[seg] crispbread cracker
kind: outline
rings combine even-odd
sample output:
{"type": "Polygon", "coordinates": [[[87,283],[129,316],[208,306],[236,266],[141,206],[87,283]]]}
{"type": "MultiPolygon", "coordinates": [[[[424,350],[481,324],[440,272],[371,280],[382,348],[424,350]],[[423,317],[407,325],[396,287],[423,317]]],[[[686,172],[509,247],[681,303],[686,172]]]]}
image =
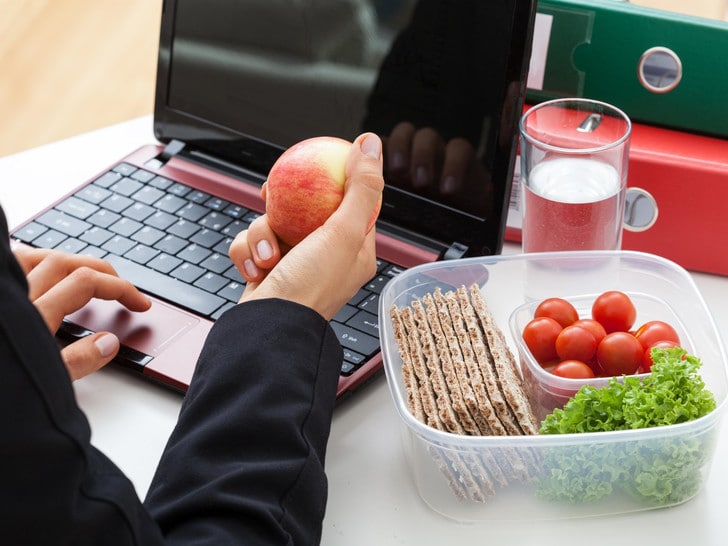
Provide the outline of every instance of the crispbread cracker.
{"type": "Polygon", "coordinates": [[[485,334],[491,351],[502,390],[509,405],[515,415],[524,434],[538,434],[539,425],[527,396],[523,389],[520,375],[513,354],[507,346],[504,335],[495,323],[488,307],[476,284],[470,288],[472,302],[485,334]]]}
{"type": "MultiPolygon", "coordinates": [[[[477,285],[443,293],[439,287],[400,309],[393,306],[390,311],[394,333],[402,360],[402,370],[410,409],[417,419],[438,430],[458,435],[478,435],[535,434],[538,430],[529,403],[520,385],[521,378],[502,332],[495,324],[477,285]]],[[[508,446],[480,449],[461,449],[441,448],[431,445],[428,450],[458,498],[481,502],[495,494],[495,486],[506,486],[511,481],[528,482],[537,466],[537,460],[529,450],[517,450],[508,446]]]]}

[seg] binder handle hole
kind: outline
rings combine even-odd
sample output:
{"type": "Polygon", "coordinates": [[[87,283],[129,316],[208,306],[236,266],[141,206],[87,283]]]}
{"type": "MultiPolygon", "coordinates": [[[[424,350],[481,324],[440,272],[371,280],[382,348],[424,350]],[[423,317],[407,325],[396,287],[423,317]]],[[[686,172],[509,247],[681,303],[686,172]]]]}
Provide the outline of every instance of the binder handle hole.
{"type": "Polygon", "coordinates": [[[656,46],[645,51],[640,58],[638,65],[638,78],[642,86],[652,93],[664,94],[670,92],[680,83],[683,71],[681,60],[675,52],[668,48],[660,46],[656,46]]]}

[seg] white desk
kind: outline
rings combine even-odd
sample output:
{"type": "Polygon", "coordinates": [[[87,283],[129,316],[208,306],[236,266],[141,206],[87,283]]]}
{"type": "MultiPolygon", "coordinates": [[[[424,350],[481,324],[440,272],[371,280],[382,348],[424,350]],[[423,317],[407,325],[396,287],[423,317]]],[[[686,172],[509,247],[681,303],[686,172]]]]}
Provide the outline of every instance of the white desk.
{"type": "MultiPolygon", "coordinates": [[[[330,489],[328,511],[324,526],[323,545],[354,546],[457,544],[552,545],[575,544],[581,541],[594,546],[619,544],[692,546],[728,544],[728,425],[725,421],[709,481],[699,496],[681,506],[622,516],[553,522],[459,524],[436,515],[421,501],[411,481],[400,444],[399,422],[382,376],[336,410],[327,460],[330,489]]],[[[110,367],[76,383],[77,396],[93,427],[93,442],[125,471],[143,497],[167,438],[175,422],[181,401],[181,396],[110,367]]],[[[154,141],[150,116],[0,159],[0,199],[12,227],[140,145],[154,141]]],[[[728,277],[694,274],[695,279],[709,305],[721,332],[728,332],[728,277]]],[[[517,246],[507,245],[505,252],[518,252],[517,246]]]]}

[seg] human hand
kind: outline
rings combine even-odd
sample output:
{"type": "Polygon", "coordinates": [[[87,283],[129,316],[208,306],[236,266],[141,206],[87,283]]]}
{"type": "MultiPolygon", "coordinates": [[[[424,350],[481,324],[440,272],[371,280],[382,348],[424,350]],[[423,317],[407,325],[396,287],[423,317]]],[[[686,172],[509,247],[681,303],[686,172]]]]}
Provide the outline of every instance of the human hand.
{"type": "Polygon", "coordinates": [[[346,167],[346,181],[344,197],[339,207],[322,226],[293,248],[282,247],[263,215],[254,221],[247,230],[240,233],[232,243],[229,255],[248,282],[240,302],[265,298],[282,298],[310,307],[328,320],[354,295],[361,285],[373,277],[376,271],[375,236],[374,229],[367,231],[373,213],[381,197],[383,189],[381,142],[375,134],[368,133],[358,137],[353,143],[346,167]]]}
{"type": "MultiPolygon", "coordinates": [[[[76,255],[45,249],[34,249],[20,245],[14,249],[14,254],[26,276],[29,288],[29,297],[40,313],[51,333],[55,334],[65,316],[81,308],[93,298],[117,301],[132,311],[146,311],[152,303],[128,281],[119,278],[111,265],[106,261],[88,256],[76,255]]],[[[61,350],[62,357],[72,380],[76,380],[97,370],[112,360],[119,350],[119,340],[114,334],[107,332],[98,332],[71,343],[61,350]]]]}
{"type": "Polygon", "coordinates": [[[492,209],[492,186],[490,176],[476,154],[472,145],[467,139],[459,137],[453,138],[446,142],[436,130],[430,127],[417,128],[414,124],[405,121],[397,123],[385,141],[385,170],[388,183],[470,212],[480,216],[486,216],[492,209]]]}

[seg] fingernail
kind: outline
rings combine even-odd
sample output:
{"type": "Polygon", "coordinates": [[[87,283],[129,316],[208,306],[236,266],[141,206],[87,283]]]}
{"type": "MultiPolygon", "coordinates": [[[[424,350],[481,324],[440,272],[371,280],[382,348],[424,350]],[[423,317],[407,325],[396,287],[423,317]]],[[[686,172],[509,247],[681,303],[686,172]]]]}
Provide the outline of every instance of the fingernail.
{"type": "Polygon", "coordinates": [[[361,147],[362,152],[366,155],[370,157],[378,159],[381,155],[381,141],[377,135],[373,134],[368,134],[362,142],[361,147]]]}
{"type": "Polygon", "coordinates": [[[258,255],[261,260],[265,260],[270,259],[273,255],[273,251],[271,246],[267,240],[262,240],[257,243],[256,248],[258,255]]]}
{"type": "Polygon", "coordinates": [[[243,264],[244,269],[249,277],[254,278],[259,274],[259,271],[252,259],[246,259],[243,264]]]}
{"type": "Polygon", "coordinates": [[[394,170],[398,170],[406,168],[406,163],[404,154],[398,151],[393,153],[390,157],[390,169],[394,170]]]}
{"type": "Polygon", "coordinates": [[[441,189],[442,193],[446,195],[452,195],[456,193],[459,189],[460,185],[459,180],[455,176],[449,175],[444,180],[442,184],[441,189]]]}
{"type": "Polygon", "coordinates": [[[415,173],[414,186],[418,188],[423,188],[428,186],[430,181],[429,172],[427,168],[423,166],[416,167],[415,173]]]}
{"type": "Polygon", "coordinates": [[[103,358],[113,355],[118,349],[119,347],[119,341],[117,337],[113,334],[104,334],[96,339],[94,342],[100,353],[103,358]]]}

